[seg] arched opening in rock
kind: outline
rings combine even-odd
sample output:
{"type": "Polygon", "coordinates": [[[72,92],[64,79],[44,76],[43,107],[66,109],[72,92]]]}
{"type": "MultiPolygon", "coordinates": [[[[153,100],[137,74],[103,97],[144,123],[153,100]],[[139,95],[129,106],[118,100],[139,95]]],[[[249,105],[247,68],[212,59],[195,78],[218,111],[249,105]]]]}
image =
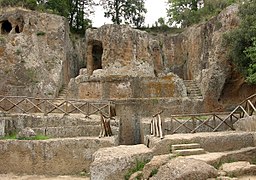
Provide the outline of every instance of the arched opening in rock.
{"type": "Polygon", "coordinates": [[[103,51],[102,42],[98,41],[95,41],[93,44],[92,50],[93,64],[93,70],[100,69],[102,69],[102,57],[103,51]]]}
{"type": "Polygon", "coordinates": [[[12,26],[10,22],[7,20],[6,20],[2,22],[1,29],[1,34],[6,34],[10,33],[11,29],[12,31],[12,26]]]}
{"type": "Polygon", "coordinates": [[[15,32],[18,33],[20,33],[20,29],[18,25],[15,27],[15,32]]]}

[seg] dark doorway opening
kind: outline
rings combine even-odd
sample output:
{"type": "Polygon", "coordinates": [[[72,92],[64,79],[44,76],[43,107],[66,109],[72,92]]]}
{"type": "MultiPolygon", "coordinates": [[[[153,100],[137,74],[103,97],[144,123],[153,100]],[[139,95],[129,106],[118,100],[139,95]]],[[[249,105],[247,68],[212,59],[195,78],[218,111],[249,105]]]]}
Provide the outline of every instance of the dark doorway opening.
{"type": "Polygon", "coordinates": [[[102,42],[97,41],[93,43],[92,53],[93,59],[93,70],[100,69],[102,69],[102,55],[103,53],[102,42]]]}
{"type": "Polygon", "coordinates": [[[20,29],[18,25],[15,27],[15,32],[18,33],[20,33],[20,29]]]}
{"type": "Polygon", "coordinates": [[[6,34],[10,33],[11,29],[12,31],[12,27],[11,23],[7,20],[6,20],[2,22],[1,30],[1,34],[6,34]]]}

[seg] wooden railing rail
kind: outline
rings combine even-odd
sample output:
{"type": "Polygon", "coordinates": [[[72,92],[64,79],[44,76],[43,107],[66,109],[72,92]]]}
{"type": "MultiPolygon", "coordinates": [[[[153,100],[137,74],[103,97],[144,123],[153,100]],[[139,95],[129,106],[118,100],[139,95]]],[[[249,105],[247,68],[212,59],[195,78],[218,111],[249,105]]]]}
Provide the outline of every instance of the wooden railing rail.
{"type": "MultiPolygon", "coordinates": [[[[226,122],[229,120],[233,121],[232,120],[233,116],[234,117],[238,120],[238,119],[243,118],[247,116],[251,116],[256,113],[256,94],[254,94],[244,100],[223,120],[222,121],[213,131],[218,131],[218,129],[223,123],[227,124],[226,122]],[[235,114],[239,114],[240,115],[239,118],[235,116],[235,114]]],[[[237,121],[235,121],[230,128],[233,130],[233,124],[237,121]]]]}
{"type": "Polygon", "coordinates": [[[170,116],[171,120],[172,127],[175,122],[176,124],[176,128],[175,126],[173,131],[165,127],[165,130],[170,131],[171,134],[178,133],[182,131],[184,131],[192,133],[200,132],[204,131],[201,129],[207,129],[208,133],[210,131],[217,132],[215,131],[231,130],[235,130],[233,126],[233,124],[239,120],[240,119],[247,116],[251,116],[256,113],[256,94],[254,94],[247,98],[243,101],[231,112],[227,113],[228,112],[218,113],[209,113],[195,114],[173,115],[170,116]]]}
{"type": "Polygon", "coordinates": [[[101,114],[107,117],[115,116],[115,104],[111,101],[89,101],[85,100],[65,99],[40,98],[21,96],[0,96],[0,111],[7,113],[23,113],[27,114],[34,113],[42,113],[45,115],[56,113],[60,113],[65,115],[74,114],[83,114],[86,118],[94,114],[101,114]]]}

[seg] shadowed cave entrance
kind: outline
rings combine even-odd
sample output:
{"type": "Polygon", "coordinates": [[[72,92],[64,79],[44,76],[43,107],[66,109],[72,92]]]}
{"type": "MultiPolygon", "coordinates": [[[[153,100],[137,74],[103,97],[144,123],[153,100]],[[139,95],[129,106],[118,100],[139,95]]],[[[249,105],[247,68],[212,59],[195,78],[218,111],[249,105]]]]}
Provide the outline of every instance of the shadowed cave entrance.
{"type": "Polygon", "coordinates": [[[1,34],[6,34],[10,33],[10,31],[12,30],[12,26],[11,23],[7,20],[6,20],[2,22],[1,27],[1,34]]]}
{"type": "Polygon", "coordinates": [[[98,41],[94,41],[92,45],[92,50],[93,66],[93,70],[100,69],[102,69],[102,55],[103,53],[102,42],[98,41]]]}

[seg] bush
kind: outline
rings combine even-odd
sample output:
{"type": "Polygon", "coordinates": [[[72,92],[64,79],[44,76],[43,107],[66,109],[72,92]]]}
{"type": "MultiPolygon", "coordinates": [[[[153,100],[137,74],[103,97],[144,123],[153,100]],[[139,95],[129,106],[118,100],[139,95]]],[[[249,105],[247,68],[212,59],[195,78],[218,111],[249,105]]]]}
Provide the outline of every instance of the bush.
{"type": "Polygon", "coordinates": [[[256,28],[256,15],[255,13],[256,3],[254,3],[254,0],[248,0],[239,6],[239,11],[240,23],[238,28],[228,33],[224,36],[225,41],[225,45],[227,45],[229,50],[229,57],[236,66],[236,69],[243,74],[247,82],[251,84],[256,84],[256,28]]]}

